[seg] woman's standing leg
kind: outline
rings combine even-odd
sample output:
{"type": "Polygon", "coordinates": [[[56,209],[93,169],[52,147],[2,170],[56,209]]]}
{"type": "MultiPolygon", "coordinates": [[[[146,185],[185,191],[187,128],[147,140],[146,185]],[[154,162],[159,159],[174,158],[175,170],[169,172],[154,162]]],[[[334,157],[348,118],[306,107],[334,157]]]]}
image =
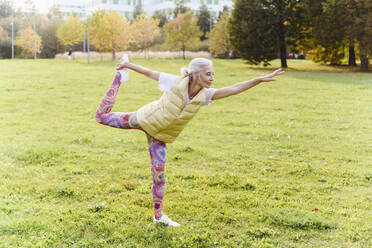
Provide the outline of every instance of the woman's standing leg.
{"type": "Polygon", "coordinates": [[[164,172],[165,168],[166,150],[166,143],[155,139],[147,134],[148,148],[151,161],[151,169],[153,177],[152,186],[152,192],[154,207],[154,215],[157,220],[162,217],[162,208],[164,192],[164,172]]]}
{"type": "Polygon", "coordinates": [[[96,112],[96,121],[102,124],[117,128],[130,129],[141,129],[138,123],[135,112],[129,113],[111,112],[112,109],[116,101],[117,94],[121,84],[120,79],[121,81],[121,74],[117,73],[110,87],[107,91],[105,95],[102,99],[100,104],[96,112]]]}

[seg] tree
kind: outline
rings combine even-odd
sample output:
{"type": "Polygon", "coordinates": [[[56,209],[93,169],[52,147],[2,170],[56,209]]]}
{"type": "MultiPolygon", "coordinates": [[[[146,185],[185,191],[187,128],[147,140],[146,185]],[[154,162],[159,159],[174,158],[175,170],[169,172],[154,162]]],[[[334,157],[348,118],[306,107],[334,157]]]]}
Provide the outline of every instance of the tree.
{"type": "Polygon", "coordinates": [[[51,15],[48,19],[44,18],[42,19],[38,29],[38,31],[43,41],[43,46],[41,52],[41,57],[48,58],[54,58],[57,53],[63,52],[63,46],[59,41],[57,37],[57,32],[58,28],[62,25],[62,20],[57,18],[55,19],[51,19],[51,15]]]}
{"type": "Polygon", "coordinates": [[[159,21],[158,27],[161,28],[168,22],[168,18],[166,14],[162,12],[157,10],[157,11],[154,12],[153,18],[158,19],[159,21]]]}
{"type": "Polygon", "coordinates": [[[122,50],[126,49],[130,40],[129,28],[129,24],[127,20],[122,17],[118,12],[114,11],[109,11],[106,15],[104,10],[100,10],[93,13],[89,20],[89,26],[91,41],[92,44],[98,52],[112,52],[112,60],[116,59],[116,52],[122,50]]]}
{"type": "Polygon", "coordinates": [[[341,0],[343,3],[345,7],[345,14],[344,18],[345,26],[345,30],[346,42],[349,48],[349,57],[348,62],[349,66],[357,66],[356,61],[355,47],[356,39],[355,35],[356,37],[355,29],[356,31],[355,22],[355,14],[354,10],[356,9],[356,1],[352,0],[341,0]]]}
{"type": "MultiPolygon", "coordinates": [[[[0,42],[0,57],[5,58],[11,58],[12,54],[12,44],[11,40],[12,28],[12,23],[13,21],[14,35],[16,36],[18,32],[22,29],[26,28],[29,24],[31,22],[27,22],[27,20],[23,19],[21,13],[17,12],[14,13],[14,18],[12,17],[0,18],[0,27],[7,33],[7,37],[3,36],[0,42]]],[[[16,46],[14,51],[15,55],[16,56],[22,52],[21,48],[16,46]]]]}
{"type": "Polygon", "coordinates": [[[368,71],[369,61],[372,56],[372,41],[371,43],[372,37],[372,2],[369,0],[360,0],[356,2],[356,7],[354,11],[355,21],[355,36],[358,42],[360,54],[359,54],[361,62],[360,67],[362,71],[368,71]]]}
{"type": "Polygon", "coordinates": [[[70,15],[68,19],[63,23],[57,31],[57,36],[63,45],[68,46],[72,46],[78,44],[83,41],[83,36],[85,28],[84,27],[83,23],[77,18],[72,15],[70,15]]]}
{"type": "Polygon", "coordinates": [[[269,64],[269,61],[276,58],[278,53],[280,54],[281,64],[282,67],[287,67],[286,55],[287,44],[292,41],[294,34],[299,27],[292,24],[295,14],[299,7],[299,0],[273,0],[269,1],[257,0],[236,0],[230,23],[230,31],[231,43],[233,47],[241,57],[245,59],[252,64],[258,64],[262,62],[266,65],[269,64]]]}
{"type": "MultiPolygon", "coordinates": [[[[115,60],[116,56],[116,51],[124,50],[127,48],[129,41],[129,24],[118,12],[110,10],[104,17],[104,24],[105,30],[104,34],[107,36],[108,48],[112,53],[112,60],[115,60]]],[[[136,20],[139,17],[137,16],[136,20]]]]}
{"type": "MultiPolygon", "coordinates": [[[[102,52],[109,51],[109,46],[108,46],[105,23],[104,18],[105,14],[104,10],[100,10],[95,12],[94,12],[90,18],[89,19],[89,25],[90,39],[91,43],[95,48],[98,52],[102,52]]],[[[101,59],[102,61],[102,57],[101,55],[101,59]]]]}
{"type": "Polygon", "coordinates": [[[139,0],[139,1],[134,10],[133,15],[133,19],[134,19],[139,15],[144,14],[144,12],[142,8],[142,5],[141,0],[139,0]]]}
{"type": "Polygon", "coordinates": [[[49,9],[47,16],[48,19],[50,20],[57,19],[62,20],[63,18],[63,14],[57,7],[53,6],[49,9]]]}
{"type": "MultiPolygon", "coordinates": [[[[27,53],[28,52],[32,54],[34,51],[34,31],[30,25],[28,28],[21,30],[20,31],[15,41],[15,44],[23,49],[24,53],[24,57],[26,57],[27,53]]],[[[42,41],[41,37],[37,34],[36,35],[36,53],[40,53],[41,51],[42,45],[42,41]]]]}
{"type": "Polygon", "coordinates": [[[213,53],[219,57],[228,57],[229,54],[231,50],[230,39],[228,31],[229,14],[228,12],[224,12],[221,16],[220,21],[216,24],[215,24],[211,34],[212,42],[212,49],[213,53]]]}
{"type": "Polygon", "coordinates": [[[225,5],[224,4],[222,11],[220,11],[218,17],[218,22],[224,13],[225,12],[231,13],[230,12],[229,7],[225,5]]]}
{"type": "Polygon", "coordinates": [[[346,45],[345,41],[346,37],[346,32],[345,28],[346,24],[345,20],[346,12],[345,14],[346,7],[342,1],[336,0],[327,0],[322,3],[322,12],[316,20],[312,29],[314,40],[315,50],[314,62],[330,62],[331,65],[340,64],[342,59],[344,55],[344,49],[346,45]]]}
{"type": "Polygon", "coordinates": [[[131,38],[131,43],[135,44],[141,51],[145,51],[145,55],[147,56],[147,53],[148,49],[153,43],[156,37],[160,34],[160,30],[158,26],[159,25],[159,21],[158,19],[150,18],[145,14],[141,14],[136,17],[132,24],[130,28],[131,38]]]}
{"type": "Polygon", "coordinates": [[[202,32],[203,33],[200,39],[203,40],[207,39],[206,34],[210,32],[210,28],[212,20],[210,13],[208,10],[207,6],[204,4],[200,6],[198,17],[198,23],[197,23],[200,28],[200,29],[202,32]]]}
{"type": "Polygon", "coordinates": [[[176,18],[178,14],[184,14],[189,11],[191,11],[191,9],[185,6],[184,1],[185,0],[181,0],[176,3],[176,7],[173,12],[174,18],[176,18]]]}
{"type": "Polygon", "coordinates": [[[0,0],[0,18],[6,18],[12,16],[12,15],[14,12],[12,1],[6,0],[0,0]]]}
{"type": "MultiPolygon", "coordinates": [[[[316,57],[317,61],[329,62],[333,64],[341,63],[341,59],[344,55],[345,47],[348,46],[349,54],[349,66],[356,66],[356,54],[354,48],[356,44],[360,51],[359,54],[361,61],[361,69],[364,70],[368,69],[368,59],[370,55],[372,31],[371,17],[372,13],[372,2],[368,0],[303,0],[302,3],[305,16],[304,20],[309,34],[307,37],[308,45],[315,47],[316,57]]],[[[304,44],[302,39],[301,43],[304,44]]]]}
{"type": "Polygon", "coordinates": [[[181,48],[183,52],[183,57],[185,60],[185,50],[192,47],[196,45],[200,42],[200,37],[202,33],[197,25],[198,17],[192,14],[194,13],[190,11],[184,14],[180,14],[172,21],[168,23],[164,26],[164,30],[166,35],[166,43],[169,47],[174,48],[178,48],[180,41],[181,45],[181,48]]]}
{"type": "Polygon", "coordinates": [[[5,30],[0,26],[0,58],[4,58],[12,56],[10,54],[10,53],[11,49],[10,51],[11,41],[9,35],[8,37],[8,32],[5,30]]]}
{"type": "Polygon", "coordinates": [[[8,38],[8,32],[5,30],[0,26],[0,39],[3,39],[8,38]]]}

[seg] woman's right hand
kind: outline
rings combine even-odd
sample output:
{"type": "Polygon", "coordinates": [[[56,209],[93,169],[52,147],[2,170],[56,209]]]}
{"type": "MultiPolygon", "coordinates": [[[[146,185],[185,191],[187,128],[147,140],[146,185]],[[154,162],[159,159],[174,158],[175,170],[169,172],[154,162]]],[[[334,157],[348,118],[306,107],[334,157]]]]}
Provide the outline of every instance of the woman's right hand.
{"type": "Polygon", "coordinates": [[[116,70],[120,70],[128,68],[129,62],[127,61],[125,61],[122,59],[121,58],[117,64],[116,70]]]}

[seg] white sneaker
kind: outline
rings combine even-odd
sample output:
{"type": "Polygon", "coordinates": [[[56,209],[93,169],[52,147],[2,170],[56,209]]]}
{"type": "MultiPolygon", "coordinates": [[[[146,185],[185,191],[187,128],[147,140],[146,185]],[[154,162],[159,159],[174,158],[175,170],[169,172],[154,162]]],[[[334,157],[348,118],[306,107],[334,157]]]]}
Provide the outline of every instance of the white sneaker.
{"type": "MultiPolygon", "coordinates": [[[[128,82],[129,80],[129,71],[126,67],[125,69],[120,70],[116,70],[121,74],[121,82],[128,82]]],[[[129,61],[128,56],[128,54],[124,54],[122,58],[119,62],[120,63],[128,62],[129,61]]]]}
{"type": "Polygon", "coordinates": [[[166,224],[164,225],[171,226],[176,226],[174,227],[180,226],[180,224],[171,220],[170,218],[169,220],[169,217],[163,214],[161,218],[159,220],[155,219],[155,215],[153,218],[154,223],[158,224],[159,223],[166,224]]]}

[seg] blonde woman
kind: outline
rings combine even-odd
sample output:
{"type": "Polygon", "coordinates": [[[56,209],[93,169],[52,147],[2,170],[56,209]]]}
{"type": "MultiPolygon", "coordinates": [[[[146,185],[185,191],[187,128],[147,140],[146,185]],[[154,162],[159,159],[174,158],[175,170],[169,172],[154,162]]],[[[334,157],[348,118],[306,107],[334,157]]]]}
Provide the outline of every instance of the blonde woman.
{"type": "Polygon", "coordinates": [[[180,76],[155,71],[121,60],[117,65],[116,70],[129,69],[142,74],[150,78],[159,82],[159,90],[164,92],[161,98],[142,107],[135,112],[128,113],[116,112],[111,112],[116,100],[117,93],[121,84],[122,74],[118,71],[110,87],[103,98],[96,112],[96,121],[102,124],[117,128],[128,129],[138,129],[146,133],[148,142],[148,147],[151,163],[151,169],[153,178],[152,187],[152,193],[154,205],[154,213],[153,222],[160,223],[171,226],[179,226],[181,225],[167,217],[162,211],[164,191],[164,175],[166,152],[166,143],[172,143],[181,132],[185,126],[193,117],[198,111],[200,107],[211,104],[213,101],[243,92],[263,82],[276,81],[275,77],[284,73],[280,68],[269,75],[238,83],[231,86],[219,89],[211,88],[214,78],[214,69],[211,61],[204,58],[195,58],[190,63],[188,68],[182,68],[180,76]]]}

